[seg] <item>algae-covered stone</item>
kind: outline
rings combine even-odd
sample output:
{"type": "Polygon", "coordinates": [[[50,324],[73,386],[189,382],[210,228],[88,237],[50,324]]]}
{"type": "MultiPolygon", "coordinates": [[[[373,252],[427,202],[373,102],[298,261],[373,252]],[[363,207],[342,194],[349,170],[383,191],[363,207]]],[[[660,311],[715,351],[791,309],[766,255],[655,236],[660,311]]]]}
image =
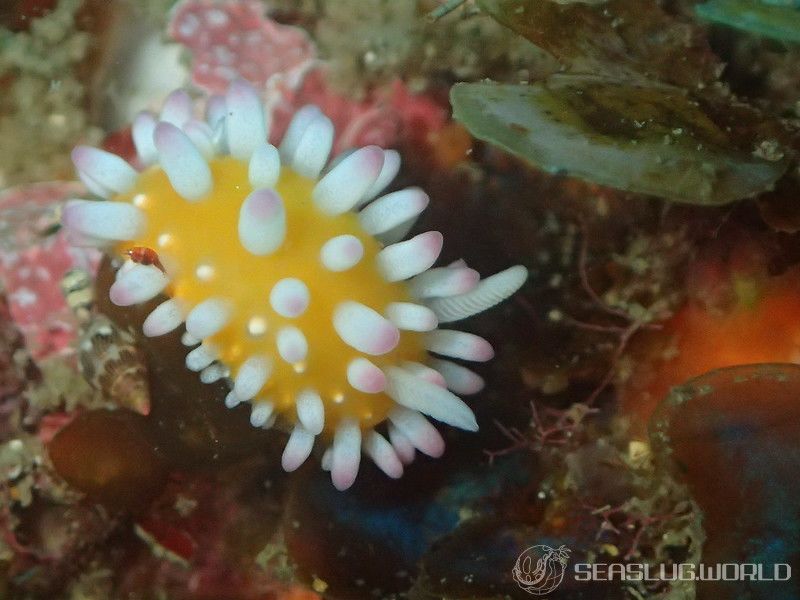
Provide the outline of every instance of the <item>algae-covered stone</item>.
{"type": "Polygon", "coordinates": [[[797,475],[800,464],[800,366],[793,364],[754,364],[737,366],[708,372],[674,389],[651,420],[651,443],[659,460],[672,461],[705,515],[703,522],[707,537],[701,562],[706,565],[733,563],[759,565],[765,579],[757,582],[748,578],[697,581],[697,597],[760,600],[795,600],[798,596],[796,574],[800,561],[800,480],[797,475]]]}
{"type": "Polygon", "coordinates": [[[688,93],[678,88],[654,83],[640,84],[593,76],[555,75],[541,83],[528,86],[485,83],[459,84],[453,87],[451,95],[455,118],[464,123],[473,135],[508,150],[550,173],[568,175],[627,191],[652,195],[679,202],[707,205],[719,205],[755,195],[770,188],[786,169],[785,161],[765,161],[734,145],[725,128],[714,122],[688,93]]]}
{"type": "Polygon", "coordinates": [[[30,20],[26,31],[16,31],[0,26],[0,76],[4,81],[3,94],[0,98],[0,175],[0,187],[38,181],[47,181],[69,178],[72,172],[68,151],[80,140],[98,142],[103,133],[89,123],[86,77],[93,72],[96,61],[87,58],[94,42],[92,36],[78,27],[78,16],[84,4],[83,0],[62,0],[44,16],[30,20]]]}
{"type": "Polygon", "coordinates": [[[478,0],[479,7],[496,20],[555,57],[567,70],[577,73],[601,75],[627,79],[651,79],[692,89],[701,89],[715,83],[723,67],[696,24],[678,19],[664,11],[658,3],[650,0],[608,0],[602,3],[590,2],[565,2],[561,0],[478,0]]]}

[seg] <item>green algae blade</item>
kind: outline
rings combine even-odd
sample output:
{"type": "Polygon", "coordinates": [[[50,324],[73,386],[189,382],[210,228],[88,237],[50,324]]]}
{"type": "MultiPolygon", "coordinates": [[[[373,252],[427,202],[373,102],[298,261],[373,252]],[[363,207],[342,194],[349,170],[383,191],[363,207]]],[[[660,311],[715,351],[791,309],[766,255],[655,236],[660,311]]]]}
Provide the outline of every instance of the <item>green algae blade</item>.
{"type": "Polygon", "coordinates": [[[797,6],[786,5],[748,0],[712,0],[695,7],[696,13],[702,18],[711,22],[725,25],[759,35],[786,42],[800,43],[800,11],[797,6]]]}
{"type": "Polygon", "coordinates": [[[724,130],[716,125],[682,89],[657,84],[641,85],[594,76],[556,75],[541,83],[532,85],[509,85],[486,82],[456,84],[450,94],[455,118],[463,123],[475,137],[501,147],[549,173],[567,175],[626,191],[651,195],[679,202],[703,205],[720,205],[756,195],[771,188],[786,169],[785,162],[768,162],[734,147],[724,130]]]}

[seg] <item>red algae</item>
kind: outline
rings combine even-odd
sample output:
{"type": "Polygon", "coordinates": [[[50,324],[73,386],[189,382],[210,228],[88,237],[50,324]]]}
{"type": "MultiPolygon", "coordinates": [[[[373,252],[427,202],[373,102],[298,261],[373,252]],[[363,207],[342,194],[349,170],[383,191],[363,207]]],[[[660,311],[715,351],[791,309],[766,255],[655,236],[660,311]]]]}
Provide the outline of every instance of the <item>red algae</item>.
{"type": "Polygon", "coordinates": [[[57,4],[57,0],[11,0],[8,5],[0,9],[0,24],[7,27],[13,31],[27,31],[32,21],[46,15],[54,9],[57,4]]]}

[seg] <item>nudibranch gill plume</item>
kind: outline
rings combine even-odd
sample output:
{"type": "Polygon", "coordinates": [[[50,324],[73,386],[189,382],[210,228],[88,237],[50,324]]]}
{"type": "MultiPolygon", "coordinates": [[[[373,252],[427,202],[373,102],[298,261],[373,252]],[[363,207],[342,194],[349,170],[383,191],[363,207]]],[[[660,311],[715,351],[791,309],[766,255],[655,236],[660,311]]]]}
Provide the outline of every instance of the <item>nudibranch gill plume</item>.
{"type": "Polygon", "coordinates": [[[73,162],[82,181],[98,199],[71,200],[63,211],[63,223],[74,244],[98,246],[125,260],[110,290],[111,302],[129,307],[166,293],[167,299],[151,312],[143,324],[144,336],[161,336],[185,324],[186,366],[207,383],[230,377],[231,389],[224,402],[230,407],[249,401],[253,427],[270,427],[279,417],[291,432],[281,461],[288,472],[297,468],[310,456],[317,435],[331,444],[321,458],[337,489],[347,489],[356,479],[362,452],[390,477],[398,478],[417,450],[432,457],[443,454],[443,438],[425,416],[467,430],[478,430],[472,410],[455,394],[472,394],[484,386],[481,377],[452,360],[485,361],[493,357],[493,348],[483,337],[438,326],[487,310],[517,291],[527,278],[526,268],[517,265],[483,280],[462,261],[433,269],[442,248],[442,234],[433,230],[402,240],[430,200],[422,190],[412,187],[379,196],[400,170],[399,153],[370,145],[344,154],[328,163],[335,133],[331,122],[317,107],[307,106],[296,112],[278,148],[268,143],[269,118],[255,89],[244,81],[234,81],[223,96],[211,96],[206,103],[205,119],[196,118],[194,100],[182,89],[170,94],[159,115],[144,111],[135,118],[132,130],[140,171],[115,154],[82,145],[73,151],[73,162]]]}

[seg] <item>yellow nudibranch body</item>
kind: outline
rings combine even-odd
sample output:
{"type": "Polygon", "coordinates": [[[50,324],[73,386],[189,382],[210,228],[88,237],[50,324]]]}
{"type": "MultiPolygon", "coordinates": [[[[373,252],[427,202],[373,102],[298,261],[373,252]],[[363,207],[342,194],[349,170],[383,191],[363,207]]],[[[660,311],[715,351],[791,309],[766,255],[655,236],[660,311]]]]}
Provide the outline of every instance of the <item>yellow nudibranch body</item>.
{"type": "Polygon", "coordinates": [[[321,460],[339,490],[354,483],[363,453],[390,477],[400,477],[417,450],[435,457],[444,451],[443,439],[425,416],[468,430],[478,429],[472,411],[457,395],[479,392],[484,383],[478,375],[450,359],[488,361],[494,354],[489,342],[475,335],[438,326],[485,310],[513,294],[528,277],[525,268],[516,266],[483,280],[461,261],[447,267],[432,268],[442,248],[442,234],[430,231],[402,240],[429,201],[422,189],[408,188],[379,196],[400,169],[398,152],[368,145],[328,162],[334,134],[331,122],[313,105],[296,113],[278,149],[268,143],[268,120],[256,91],[244,81],[235,81],[224,96],[208,98],[205,120],[196,119],[193,100],[181,89],[169,95],[159,116],[145,111],[134,120],[133,135],[141,172],[114,154],[88,147],[76,147],[72,157],[81,180],[102,200],[72,200],[64,210],[63,222],[73,243],[99,246],[122,256],[134,246],[155,251],[159,265],[128,259],[118,271],[109,296],[119,306],[139,304],[164,293],[169,297],[146,318],[142,331],[148,336],[164,335],[185,323],[184,344],[191,347],[185,363],[206,383],[228,378],[232,388],[224,402],[230,407],[249,402],[253,426],[270,427],[278,417],[292,430],[283,455],[283,468],[293,471],[308,458],[319,435],[330,444],[321,460]]]}

